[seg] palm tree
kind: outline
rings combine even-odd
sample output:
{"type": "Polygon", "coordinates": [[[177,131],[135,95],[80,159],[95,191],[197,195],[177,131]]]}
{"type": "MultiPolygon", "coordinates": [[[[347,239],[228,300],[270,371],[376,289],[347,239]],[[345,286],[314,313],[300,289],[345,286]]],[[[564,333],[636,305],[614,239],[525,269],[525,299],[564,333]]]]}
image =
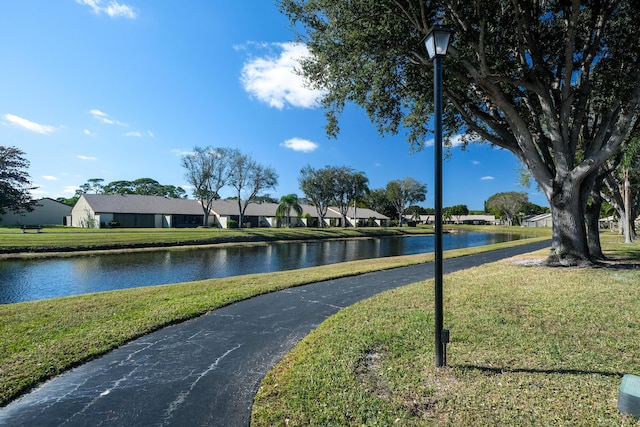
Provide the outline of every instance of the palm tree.
{"type": "Polygon", "coordinates": [[[290,218],[291,216],[291,210],[295,211],[298,217],[301,216],[303,211],[302,208],[298,202],[298,196],[295,194],[288,194],[280,198],[280,203],[276,210],[276,218],[281,219],[286,217],[287,228],[291,226],[290,218]]]}

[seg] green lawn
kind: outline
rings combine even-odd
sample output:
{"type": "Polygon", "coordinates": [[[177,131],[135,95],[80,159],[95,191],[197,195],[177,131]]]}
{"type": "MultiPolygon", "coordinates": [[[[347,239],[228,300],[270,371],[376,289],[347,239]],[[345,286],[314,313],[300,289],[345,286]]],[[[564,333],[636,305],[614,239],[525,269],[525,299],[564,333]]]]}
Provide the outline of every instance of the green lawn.
{"type": "MultiPolygon", "coordinates": [[[[164,326],[191,318],[236,301],[267,292],[333,278],[430,261],[433,253],[350,262],[298,270],[294,276],[289,272],[242,276],[169,285],[148,287],[5,305],[0,305],[0,405],[5,403],[31,387],[74,366],[98,356],[126,342],[164,326]]],[[[450,257],[521,244],[525,241],[515,241],[497,245],[446,252],[450,257]]]]}
{"type": "MultiPolygon", "coordinates": [[[[266,376],[255,399],[252,426],[370,426],[489,425],[511,426],[638,425],[638,421],[618,413],[616,405],[621,376],[626,373],[640,374],[640,245],[621,245],[621,236],[603,236],[607,254],[620,262],[607,268],[579,269],[519,265],[509,260],[463,271],[445,276],[445,327],[451,330],[451,342],[448,347],[448,368],[434,368],[433,281],[426,281],[384,293],[345,309],[329,319],[300,343],[266,376]]],[[[520,258],[528,260],[542,259],[549,253],[543,251],[520,258]]]]}

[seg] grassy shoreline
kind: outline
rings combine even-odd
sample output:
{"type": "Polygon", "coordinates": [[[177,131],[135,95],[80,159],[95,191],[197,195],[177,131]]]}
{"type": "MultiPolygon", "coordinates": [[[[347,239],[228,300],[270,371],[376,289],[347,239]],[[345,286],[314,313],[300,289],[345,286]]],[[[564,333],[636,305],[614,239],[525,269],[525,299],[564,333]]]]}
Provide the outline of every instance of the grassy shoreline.
{"type": "MultiPolygon", "coordinates": [[[[98,356],[133,339],[165,326],[192,318],[236,301],[264,293],[323,280],[432,261],[433,254],[415,255],[358,261],[297,270],[295,275],[285,272],[240,276],[229,278],[131,289],[5,305],[0,305],[0,406],[5,404],[37,384],[62,372],[98,356]]],[[[525,243],[533,240],[528,239],[494,245],[446,252],[445,257],[461,256],[525,243]]]]}
{"type": "Polygon", "coordinates": [[[548,268],[536,264],[549,253],[542,251],[450,274],[445,277],[445,327],[451,329],[452,340],[448,347],[448,367],[434,368],[433,331],[433,279],[383,293],[344,309],[324,322],[283,358],[263,380],[253,405],[252,426],[286,425],[291,426],[401,425],[406,426],[467,425],[640,425],[640,421],[619,414],[616,405],[621,376],[625,373],[640,375],[640,352],[637,346],[640,335],[640,288],[637,281],[640,264],[640,244],[623,245],[620,236],[603,235],[603,247],[610,260],[603,268],[548,268]]]}
{"type": "Polygon", "coordinates": [[[161,250],[191,246],[223,244],[258,243],[281,241],[350,238],[368,238],[414,234],[428,234],[433,233],[432,227],[418,227],[368,228],[343,228],[309,229],[305,228],[275,229],[258,228],[252,229],[228,229],[206,228],[184,229],[83,229],[64,227],[45,228],[42,233],[22,233],[20,229],[15,227],[0,227],[0,257],[7,258],[19,256],[30,256],[36,254],[53,254],[63,256],[68,253],[75,255],[96,253],[96,251],[131,250],[161,250]]]}

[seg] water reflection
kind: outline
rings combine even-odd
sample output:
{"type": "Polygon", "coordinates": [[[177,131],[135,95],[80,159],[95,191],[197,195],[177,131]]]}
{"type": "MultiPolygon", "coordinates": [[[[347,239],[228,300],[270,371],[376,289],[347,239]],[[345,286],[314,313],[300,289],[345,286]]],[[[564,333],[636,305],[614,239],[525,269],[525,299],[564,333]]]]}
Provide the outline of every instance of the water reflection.
{"type": "MultiPolygon", "coordinates": [[[[0,300],[2,304],[110,290],[233,276],[244,274],[282,271],[354,260],[432,252],[433,248],[433,236],[413,236],[409,237],[387,237],[383,238],[295,243],[277,243],[253,246],[231,246],[216,248],[202,248],[120,254],[41,260],[0,260],[0,300]]],[[[483,245],[519,239],[520,235],[479,233],[460,233],[444,235],[443,246],[445,250],[483,245]]]]}

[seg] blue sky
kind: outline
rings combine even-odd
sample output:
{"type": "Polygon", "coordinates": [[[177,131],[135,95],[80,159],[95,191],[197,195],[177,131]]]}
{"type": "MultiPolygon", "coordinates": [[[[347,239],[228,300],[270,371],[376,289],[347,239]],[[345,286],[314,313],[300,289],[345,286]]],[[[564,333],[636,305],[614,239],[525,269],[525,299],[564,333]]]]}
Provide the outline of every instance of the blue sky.
{"type": "MultiPolygon", "coordinates": [[[[103,178],[105,183],[147,177],[163,183],[187,187],[179,157],[197,146],[232,147],[252,155],[260,164],[272,166],[279,175],[279,184],[271,194],[275,198],[292,192],[302,196],[297,183],[301,167],[348,166],[365,173],[372,188],[383,188],[388,181],[408,176],[426,183],[428,192],[424,207],[433,207],[433,146],[412,155],[403,135],[381,137],[364,112],[356,107],[348,108],[341,120],[341,132],[337,140],[326,138],[324,112],[315,107],[318,94],[307,90],[300,78],[292,72],[296,59],[306,53],[304,46],[293,44],[294,34],[273,1],[191,0],[181,2],[146,0],[7,0],[0,2],[0,59],[0,145],[20,147],[31,164],[28,172],[37,188],[34,197],[69,197],[90,178],[103,178]]],[[[523,190],[516,185],[518,164],[512,153],[476,143],[464,151],[456,147],[444,165],[443,205],[465,204],[471,209],[482,209],[484,200],[498,192],[523,190]]],[[[546,207],[546,199],[532,187],[529,200],[546,207]]]]}

